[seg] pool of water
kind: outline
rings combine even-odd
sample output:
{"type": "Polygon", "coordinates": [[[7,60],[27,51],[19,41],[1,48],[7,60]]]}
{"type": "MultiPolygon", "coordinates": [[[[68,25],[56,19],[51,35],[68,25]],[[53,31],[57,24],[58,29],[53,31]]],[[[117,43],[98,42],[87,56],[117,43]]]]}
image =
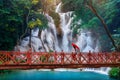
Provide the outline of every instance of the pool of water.
{"type": "Polygon", "coordinates": [[[61,71],[63,72],[59,71],[46,71],[32,70],[20,70],[18,71],[13,71],[8,73],[0,74],[0,80],[114,80],[116,79],[111,79],[106,75],[93,72],[80,72],[66,71],[61,71]]]}

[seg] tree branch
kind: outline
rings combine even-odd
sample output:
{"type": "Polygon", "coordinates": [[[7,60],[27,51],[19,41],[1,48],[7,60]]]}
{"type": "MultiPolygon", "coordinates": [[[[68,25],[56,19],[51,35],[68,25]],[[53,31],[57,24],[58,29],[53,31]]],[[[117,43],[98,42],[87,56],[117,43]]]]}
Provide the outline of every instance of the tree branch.
{"type": "MultiPolygon", "coordinates": [[[[120,51],[119,50],[115,43],[114,39],[113,39],[109,30],[107,26],[107,25],[102,17],[98,14],[96,10],[93,6],[91,2],[89,3],[87,3],[86,7],[90,9],[98,18],[101,22],[106,32],[112,43],[115,48],[116,51],[120,51]]],[[[92,0],[90,0],[90,1],[91,1],[92,0]]]]}

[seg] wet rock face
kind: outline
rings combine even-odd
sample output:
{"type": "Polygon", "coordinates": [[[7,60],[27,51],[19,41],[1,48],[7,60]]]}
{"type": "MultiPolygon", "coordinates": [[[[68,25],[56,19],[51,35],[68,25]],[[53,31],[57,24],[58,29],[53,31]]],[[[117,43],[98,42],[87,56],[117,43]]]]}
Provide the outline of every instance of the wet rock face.
{"type": "Polygon", "coordinates": [[[99,40],[100,39],[96,37],[98,36],[94,35],[93,36],[94,32],[90,32],[89,30],[86,32],[81,33],[81,37],[82,41],[81,40],[82,44],[81,42],[82,46],[83,47],[81,47],[83,52],[88,52],[89,50],[94,52],[98,52],[100,48],[99,40]],[[98,48],[99,48],[99,49],[98,50],[98,48]]]}

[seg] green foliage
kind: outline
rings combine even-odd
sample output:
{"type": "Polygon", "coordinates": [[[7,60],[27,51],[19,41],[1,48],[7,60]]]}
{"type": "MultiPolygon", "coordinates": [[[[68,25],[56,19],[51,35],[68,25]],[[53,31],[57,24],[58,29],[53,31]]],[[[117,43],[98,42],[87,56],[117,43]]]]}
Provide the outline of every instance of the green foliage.
{"type": "Polygon", "coordinates": [[[109,72],[109,76],[113,78],[120,79],[120,68],[112,68],[109,72]]]}
{"type": "Polygon", "coordinates": [[[40,0],[32,0],[32,4],[36,5],[39,1],[40,0]]]}
{"type": "Polygon", "coordinates": [[[40,56],[39,60],[43,62],[45,62],[47,58],[44,56],[40,56]]]}
{"type": "Polygon", "coordinates": [[[49,50],[49,53],[54,52],[53,50],[49,50]]]}
{"type": "Polygon", "coordinates": [[[0,50],[13,50],[18,40],[25,31],[28,26],[28,22],[30,22],[29,25],[31,27],[33,27],[33,24],[35,28],[37,26],[41,28],[39,29],[43,29],[47,27],[47,20],[44,15],[40,13],[41,7],[41,0],[0,0],[0,17],[1,15],[0,24],[0,50]],[[28,17],[34,16],[32,15],[36,16],[35,21],[32,22],[32,18],[31,20],[27,20],[31,18],[28,17]]]}
{"type": "Polygon", "coordinates": [[[22,13],[19,13],[17,12],[15,7],[13,6],[15,6],[11,0],[3,0],[1,5],[0,6],[0,17],[1,15],[0,24],[0,31],[1,29],[0,34],[0,50],[12,50],[16,43],[17,39],[18,37],[19,39],[19,37],[22,32],[22,30],[20,29],[24,28],[20,26],[22,26],[22,17],[18,16],[22,13]]]}
{"type": "MultiPolygon", "coordinates": [[[[115,29],[117,30],[113,30],[116,32],[112,35],[118,48],[120,52],[120,28],[115,29]]],[[[112,50],[115,50],[113,47],[112,50]]]]}
{"type": "Polygon", "coordinates": [[[83,28],[91,29],[92,28],[97,29],[98,25],[99,23],[100,25],[100,22],[98,18],[88,9],[90,8],[86,8],[86,6],[84,4],[84,0],[76,0],[78,1],[68,0],[64,1],[66,0],[62,0],[63,2],[63,8],[66,7],[64,8],[68,10],[65,11],[71,11],[71,9],[74,9],[72,10],[73,12],[72,18],[73,16],[74,18],[73,17],[73,22],[71,26],[71,27],[73,30],[73,34],[77,34],[78,33],[78,29],[83,28]],[[72,1],[74,3],[71,3],[75,5],[68,4],[72,1]],[[68,9],[70,5],[71,5],[72,8],[70,9],[68,9]],[[68,8],[66,8],[67,6],[68,8]]]}
{"type": "MultiPolygon", "coordinates": [[[[77,4],[74,0],[75,5],[78,5],[79,2],[79,6],[77,6],[81,8],[80,9],[76,8],[75,10],[74,8],[74,15],[78,16],[76,17],[75,17],[73,21],[75,21],[73,23],[77,22],[80,18],[82,20],[81,27],[83,26],[84,29],[84,27],[89,28],[94,28],[96,25],[96,27],[101,25],[100,21],[99,21],[95,15],[89,10],[89,8],[84,7],[86,6],[81,5],[83,2],[79,0],[78,1],[78,2],[77,4]]],[[[116,13],[118,9],[117,10],[115,1],[111,0],[109,0],[105,2],[104,1],[104,0],[99,3],[95,0],[96,1],[93,0],[93,4],[94,6],[97,10],[100,15],[102,15],[108,25],[109,24],[112,22],[113,17],[115,17],[116,13]]],[[[68,2],[70,0],[66,1],[68,2]]]]}
{"type": "MultiPolygon", "coordinates": [[[[73,30],[73,34],[77,34],[76,31],[77,33],[79,29],[84,28],[89,29],[93,29],[97,31],[95,32],[102,32],[99,34],[103,34],[101,35],[101,39],[102,37],[101,42],[105,42],[103,41],[106,40],[111,41],[107,39],[106,38],[105,40],[103,35],[107,34],[103,32],[105,32],[105,30],[102,30],[104,29],[100,27],[103,26],[103,25],[95,14],[91,11],[90,6],[86,5],[88,4],[92,5],[96,11],[103,19],[107,25],[112,34],[115,34],[113,33],[114,31],[112,30],[116,30],[119,26],[120,20],[119,21],[120,17],[120,1],[118,0],[75,0],[77,1],[71,0],[62,0],[63,4],[62,8],[63,8],[62,10],[66,12],[67,11],[73,11],[73,13],[72,17],[75,17],[73,18],[73,22],[71,26],[71,27],[73,30]],[[76,24],[80,21],[81,20],[80,24],[76,24]],[[100,28],[102,29],[99,29],[100,28]]],[[[118,41],[119,43],[119,40],[115,40],[118,41]]],[[[107,38],[109,38],[108,36],[107,38]]],[[[116,44],[118,44],[117,42],[116,44]]],[[[118,35],[118,32],[117,33],[118,35]]]]}
{"type": "Polygon", "coordinates": [[[31,28],[37,27],[41,30],[42,30],[48,27],[47,23],[48,25],[48,20],[47,19],[43,14],[35,13],[34,12],[30,14],[29,17],[28,22],[28,26],[29,28],[31,24],[31,28]]]}
{"type": "Polygon", "coordinates": [[[28,25],[30,29],[31,27],[31,29],[37,26],[41,26],[42,24],[41,20],[37,18],[35,21],[29,21],[28,25]]]}
{"type": "Polygon", "coordinates": [[[62,11],[67,12],[65,11],[69,11],[80,10],[83,6],[84,8],[83,4],[84,6],[83,2],[84,4],[84,0],[74,0],[76,1],[72,0],[61,0],[63,4],[62,9],[62,11]]]}
{"type": "MultiPolygon", "coordinates": [[[[63,8],[67,10],[65,11],[71,11],[71,9],[68,8],[72,8],[72,11],[76,11],[75,12],[74,14],[78,16],[77,17],[82,19],[84,21],[89,20],[93,17],[94,17],[96,16],[92,14],[94,13],[90,13],[92,12],[85,6],[85,4],[90,3],[89,0],[75,0],[77,1],[69,0],[62,0],[63,4],[63,8]],[[74,5],[71,5],[72,4],[74,5]]],[[[103,0],[99,2],[98,0],[91,0],[93,3],[91,3],[97,10],[104,18],[105,19],[109,20],[108,22],[107,20],[107,23],[111,22],[111,20],[108,19],[112,19],[114,17],[117,10],[116,5],[117,2],[115,2],[119,0],[113,0],[115,1],[111,0],[105,0],[107,1],[103,0]]]]}

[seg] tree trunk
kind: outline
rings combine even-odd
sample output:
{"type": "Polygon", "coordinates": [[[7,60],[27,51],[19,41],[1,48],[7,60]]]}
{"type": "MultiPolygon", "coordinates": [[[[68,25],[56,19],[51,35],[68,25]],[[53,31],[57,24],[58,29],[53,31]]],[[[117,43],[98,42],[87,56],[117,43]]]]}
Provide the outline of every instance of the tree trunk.
{"type": "MultiPolygon", "coordinates": [[[[28,13],[25,15],[23,16],[25,16],[24,25],[22,22],[22,33],[24,31],[23,28],[25,25],[26,27],[25,32],[20,36],[19,43],[20,44],[23,37],[24,37],[28,30],[28,20],[30,13],[30,9],[28,9],[28,13]]],[[[30,29],[30,36],[29,39],[30,37],[29,42],[28,46],[31,48],[31,30],[33,29],[30,29]]]]}
{"type": "Polygon", "coordinates": [[[30,31],[29,42],[29,46],[31,49],[31,37],[32,29],[30,27],[30,31]]]}
{"type": "Polygon", "coordinates": [[[116,51],[118,51],[118,49],[113,38],[112,37],[110,32],[107,26],[107,25],[102,17],[98,14],[96,10],[93,6],[91,2],[89,3],[87,3],[87,7],[96,15],[101,22],[106,32],[112,43],[115,48],[116,51]]]}
{"type": "Polygon", "coordinates": [[[38,35],[41,41],[43,47],[46,52],[47,52],[47,51],[41,38],[41,32],[43,32],[39,30],[39,34],[38,35]]]}
{"type": "MultiPolygon", "coordinates": [[[[29,44],[28,44],[31,50],[31,39],[32,29],[30,27],[30,33],[29,40],[29,44]]],[[[28,9],[28,13],[26,17],[26,22],[28,28],[28,20],[30,13],[30,9],[28,9]]]]}

